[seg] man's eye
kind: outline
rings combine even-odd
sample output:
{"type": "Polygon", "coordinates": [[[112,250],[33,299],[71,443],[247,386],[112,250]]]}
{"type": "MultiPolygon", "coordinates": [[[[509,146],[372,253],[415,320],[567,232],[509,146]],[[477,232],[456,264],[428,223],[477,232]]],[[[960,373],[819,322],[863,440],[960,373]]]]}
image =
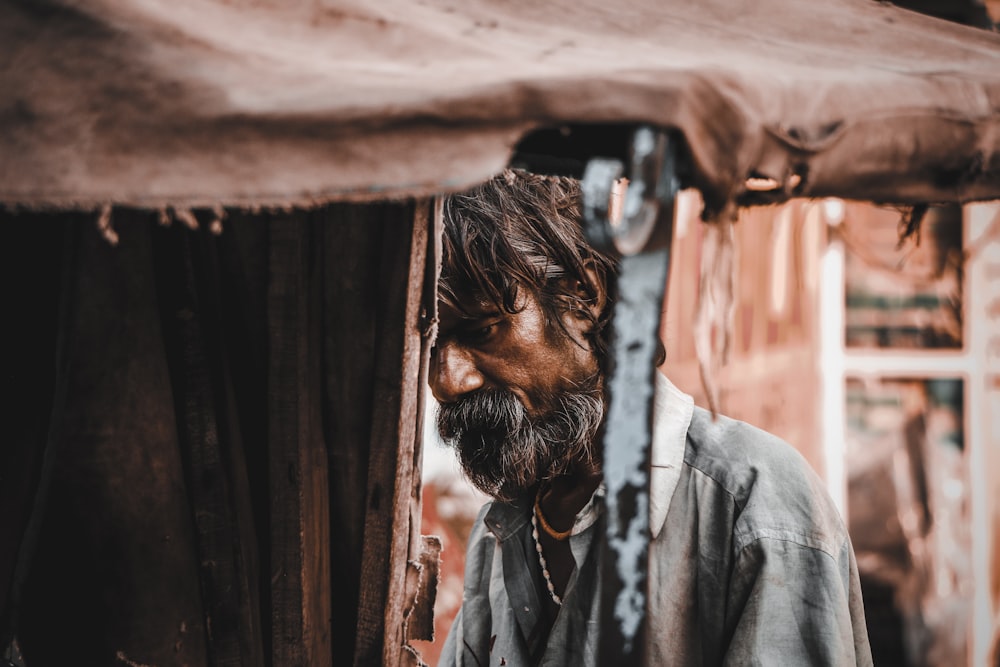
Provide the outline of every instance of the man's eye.
{"type": "Polygon", "coordinates": [[[465,337],[469,342],[483,342],[488,340],[498,331],[499,322],[491,322],[482,326],[473,327],[466,330],[465,337]]]}

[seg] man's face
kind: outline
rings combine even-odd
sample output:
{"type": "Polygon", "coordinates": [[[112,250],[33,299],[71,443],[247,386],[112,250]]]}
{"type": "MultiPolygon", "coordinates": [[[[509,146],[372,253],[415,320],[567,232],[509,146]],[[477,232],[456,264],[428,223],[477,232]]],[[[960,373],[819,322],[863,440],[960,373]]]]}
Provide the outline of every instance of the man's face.
{"type": "Polygon", "coordinates": [[[597,360],[585,337],[589,321],[568,312],[563,315],[564,330],[556,322],[546,322],[545,314],[532,295],[521,289],[521,311],[511,315],[485,303],[462,303],[465,313],[441,302],[439,336],[431,358],[430,386],[440,406],[438,426],[443,438],[458,450],[466,473],[484,492],[508,501],[538,482],[570,471],[574,466],[593,463],[593,438],[604,414],[597,360]]]}

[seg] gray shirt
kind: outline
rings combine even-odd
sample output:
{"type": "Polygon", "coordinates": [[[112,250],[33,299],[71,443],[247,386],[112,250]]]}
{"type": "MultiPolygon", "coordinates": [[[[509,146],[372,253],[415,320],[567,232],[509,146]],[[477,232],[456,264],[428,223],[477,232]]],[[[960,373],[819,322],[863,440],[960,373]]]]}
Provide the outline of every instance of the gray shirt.
{"type": "MultiPolygon", "coordinates": [[[[658,379],[652,458],[647,636],[649,665],[872,665],[855,558],[844,524],[817,476],[793,448],[769,434],[739,421],[712,417],[662,377],[658,379]]],[[[490,503],[481,512],[469,540],[462,607],[443,648],[441,665],[596,665],[600,592],[599,539],[602,520],[569,538],[576,565],[556,618],[547,617],[546,595],[531,534],[530,501],[512,504],[490,503]]]]}

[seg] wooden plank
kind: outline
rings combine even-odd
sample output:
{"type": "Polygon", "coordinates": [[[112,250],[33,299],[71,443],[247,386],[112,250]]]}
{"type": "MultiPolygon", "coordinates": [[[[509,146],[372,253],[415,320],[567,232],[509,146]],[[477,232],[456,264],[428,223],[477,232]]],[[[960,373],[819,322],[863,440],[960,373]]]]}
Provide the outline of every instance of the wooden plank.
{"type": "Polygon", "coordinates": [[[419,315],[419,327],[422,338],[416,421],[414,426],[413,459],[414,472],[409,503],[410,517],[410,539],[408,553],[408,569],[417,568],[420,574],[413,589],[408,588],[412,580],[407,579],[403,622],[404,650],[400,656],[400,665],[425,665],[417,648],[409,642],[416,640],[432,641],[434,637],[434,609],[440,573],[440,557],[442,546],[440,537],[421,535],[422,499],[422,453],[426,393],[429,389],[428,380],[430,353],[437,335],[438,324],[437,287],[442,262],[443,198],[438,197],[433,200],[429,214],[422,300],[419,315]]]}
{"type": "Polygon", "coordinates": [[[262,666],[264,662],[261,643],[257,587],[256,542],[241,442],[226,365],[221,329],[219,271],[214,241],[207,230],[193,231],[177,227],[157,230],[160,252],[156,255],[157,289],[165,347],[173,391],[178,435],[184,466],[185,484],[192,508],[197,539],[209,661],[211,665],[262,666]]]}
{"type": "Polygon", "coordinates": [[[330,497],[331,535],[337,536],[330,544],[332,570],[343,574],[332,597],[333,642],[339,656],[354,659],[365,520],[369,450],[371,441],[376,337],[376,305],[380,300],[378,278],[381,272],[381,247],[386,225],[393,229],[401,213],[394,210],[398,205],[381,204],[368,206],[333,205],[317,213],[323,271],[323,377],[322,394],[325,436],[330,458],[330,497]]]}
{"type": "Polygon", "coordinates": [[[421,374],[427,372],[421,332],[421,308],[425,297],[429,223],[436,208],[424,201],[416,204],[409,215],[401,215],[392,229],[387,228],[384,239],[376,332],[374,401],[368,482],[365,510],[365,527],[354,661],[356,665],[399,665],[405,642],[403,623],[405,599],[405,579],[413,535],[418,532],[419,516],[419,480],[415,480],[419,462],[419,435],[417,431],[422,404],[421,374]]]}
{"type": "Polygon", "coordinates": [[[332,664],[331,629],[331,588],[328,459],[322,432],[318,393],[320,365],[314,355],[318,350],[319,318],[315,312],[319,282],[313,274],[316,264],[311,254],[311,229],[305,216],[276,215],[269,228],[269,279],[267,291],[268,325],[268,392],[271,517],[271,551],[272,659],[274,665],[311,667],[332,664]]]}

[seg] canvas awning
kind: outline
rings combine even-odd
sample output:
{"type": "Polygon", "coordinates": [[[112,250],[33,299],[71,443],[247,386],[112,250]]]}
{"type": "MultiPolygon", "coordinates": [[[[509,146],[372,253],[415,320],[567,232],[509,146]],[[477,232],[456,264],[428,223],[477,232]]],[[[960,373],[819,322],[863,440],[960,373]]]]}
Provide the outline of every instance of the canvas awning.
{"type": "Polygon", "coordinates": [[[1000,198],[1000,35],[944,22],[869,0],[762,0],[515,2],[431,0],[333,1],[95,0],[86,3],[33,0],[6,0],[0,9],[0,201],[10,205],[88,208],[110,203],[137,206],[303,206],[335,200],[370,200],[453,191],[483,180],[505,166],[517,141],[534,128],[570,123],[647,122],[682,131],[693,162],[692,179],[714,211],[743,197],[748,176],[771,178],[783,195],[834,196],[897,202],[1000,198]]]}

